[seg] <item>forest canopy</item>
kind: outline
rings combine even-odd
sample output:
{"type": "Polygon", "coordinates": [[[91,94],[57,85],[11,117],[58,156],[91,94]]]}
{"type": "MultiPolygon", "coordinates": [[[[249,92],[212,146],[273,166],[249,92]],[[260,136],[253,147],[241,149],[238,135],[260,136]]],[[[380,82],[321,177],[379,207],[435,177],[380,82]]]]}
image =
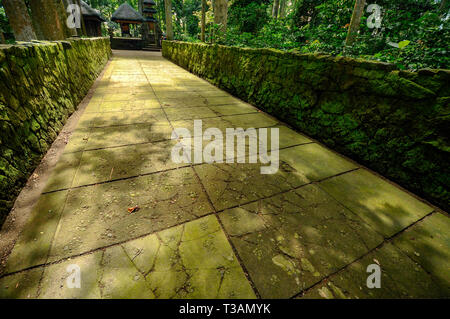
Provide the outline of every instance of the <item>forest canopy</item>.
{"type": "MultiPolygon", "coordinates": [[[[173,39],[178,40],[196,42],[202,41],[240,47],[269,48],[305,53],[322,52],[337,56],[344,55],[395,63],[400,69],[441,68],[449,68],[448,48],[450,41],[450,17],[449,2],[444,0],[272,0],[171,0],[171,23],[173,27],[173,39]],[[204,35],[202,38],[202,1],[204,10],[204,35]]],[[[107,35],[109,29],[117,33],[119,29],[115,23],[110,22],[111,14],[126,0],[85,0],[91,7],[99,10],[108,21],[103,28],[103,34],[107,35]]],[[[11,42],[15,40],[4,9],[0,4],[0,29],[3,42],[11,42]]],[[[163,32],[166,30],[166,19],[165,6],[169,0],[155,0],[157,13],[155,15],[163,32]]],[[[127,0],[129,4],[137,9],[140,0],[127,0]]]]}

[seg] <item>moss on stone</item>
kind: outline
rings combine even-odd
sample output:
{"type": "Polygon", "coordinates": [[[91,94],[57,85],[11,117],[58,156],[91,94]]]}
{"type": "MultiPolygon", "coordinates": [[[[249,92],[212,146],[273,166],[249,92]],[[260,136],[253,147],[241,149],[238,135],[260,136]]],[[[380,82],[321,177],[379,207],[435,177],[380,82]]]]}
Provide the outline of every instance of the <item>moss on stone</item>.
{"type": "Polygon", "coordinates": [[[108,38],[92,38],[90,39],[72,39],[67,41],[39,43],[4,47],[0,49],[0,204],[0,226],[9,211],[16,196],[35,167],[56,137],[68,117],[76,108],[110,57],[111,51],[108,38]]]}
{"type": "Polygon", "coordinates": [[[180,42],[163,41],[163,56],[245,101],[253,104],[302,131],[375,170],[445,209],[450,210],[450,170],[448,164],[450,160],[449,132],[450,70],[424,70],[413,72],[401,71],[391,64],[318,54],[285,53],[277,50],[240,48],[180,42]]]}

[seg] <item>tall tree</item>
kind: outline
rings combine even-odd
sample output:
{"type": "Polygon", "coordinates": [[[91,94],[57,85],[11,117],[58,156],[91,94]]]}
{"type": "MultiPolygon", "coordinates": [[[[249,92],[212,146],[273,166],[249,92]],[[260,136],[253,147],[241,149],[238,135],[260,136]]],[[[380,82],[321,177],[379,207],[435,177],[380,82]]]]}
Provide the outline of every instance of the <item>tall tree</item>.
{"type": "Polygon", "coordinates": [[[287,0],[280,0],[279,15],[279,17],[284,18],[286,15],[287,0]]]}
{"type": "Polygon", "coordinates": [[[2,2],[11,27],[13,31],[16,41],[29,41],[37,38],[33,26],[32,21],[28,13],[28,11],[24,1],[22,0],[3,0],[2,2]]]}
{"type": "Polygon", "coordinates": [[[32,18],[35,21],[34,25],[38,27],[42,35],[44,40],[61,40],[65,38],[64,25],[67,21],[61,21],[60,15],[55,1],[50,0],[30,0],[30,6],[32,18]]]}
{"type": "Polygon", "coordinates": [[[280,0],[274,0],[274,1],[272,9],[272,17],[276,19],[278,16],[278,12],[280,4],[280,0]]]}
{"type": "Polygon", "coordinates": [[[201,41],[204,42],[205,42],[205,33],[206,15],[206,0],[202,0],[201,9],[201,41]]]}
{"type": "Polygon", "coordinates": [[[345,44],[347,45],[345,46],[351,46],[355,42],[358,32],[360,28],[361,18],[364,12],[365,2],[365,0],[356,0],[352,16],[350,23],[348,32],[345,44]]]}
{"type": "Polygon", "coordinates": [[[446,7],[446,0],[441,0],[441,4],[439,10],[441,12],[445,11],[446,7]]]}
{"type": "Polygon", "coordinates": [[[228,5],[227,0],[213,0],[214,23],[220,25],[220,29],[222,32],[226,32],[227,25],[228,5]]]}
{"type": "Polygon", "coordinates": [[[168,40],[173,40],[173,35],[172,16],[172,0],[164,0],[165,4],[165,11],[166,31],[166,36],[168,40]]]}

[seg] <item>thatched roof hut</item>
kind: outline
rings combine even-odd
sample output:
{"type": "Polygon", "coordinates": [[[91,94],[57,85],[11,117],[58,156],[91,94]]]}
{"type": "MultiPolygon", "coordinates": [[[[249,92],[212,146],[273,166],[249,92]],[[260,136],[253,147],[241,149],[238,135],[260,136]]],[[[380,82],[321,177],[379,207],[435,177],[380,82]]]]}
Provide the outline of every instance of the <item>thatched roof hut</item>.
{"type": "Polygon", "coordinates": [[[115,22],[122,23],[141,23],[145,20],[144,19],[140,13],[138,12],[126,2],[125,1],[113,14],[111,20],[115,22]]]}
{"type": "Polygon", "coordinates": [[[101,14],[98,10],[94,9],[87,4],[86,2],[82,1],[80,1],[81,7],[81,12],[84,17],[87,17],[98,20],[102,22],[105,22],[106,20],[101,14]]]}
{"type": "Polygon", "coordinates": [[[101,14],[98,10],[96,10],[89,6],[86,2],[82,1],[80,1],[81,7],[81,11],[86,30],[87,36],[92,37],[102,36],[101,35],[101,23],[106,21],[106,20],[101,14]]]}

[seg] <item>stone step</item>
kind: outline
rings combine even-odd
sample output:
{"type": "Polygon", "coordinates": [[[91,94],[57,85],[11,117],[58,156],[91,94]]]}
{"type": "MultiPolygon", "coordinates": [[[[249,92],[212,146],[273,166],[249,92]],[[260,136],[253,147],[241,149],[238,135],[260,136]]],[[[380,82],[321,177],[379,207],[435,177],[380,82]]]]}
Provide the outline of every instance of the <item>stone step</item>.
{"type": "Polygon", "coordinates": [[[157,52],[161,51],[161,48],[156,47],[150,48],[152,47],[146,47],[141,49],[144,51],[153,51],[157,52]]]}
{"type": "Polygon", "coordinates": [[[157,52],[161,51],[161,48],[154,46],[145,46],[147,47],[143,47],[142,50],[147,51],[153,51],[157,52]]]}

